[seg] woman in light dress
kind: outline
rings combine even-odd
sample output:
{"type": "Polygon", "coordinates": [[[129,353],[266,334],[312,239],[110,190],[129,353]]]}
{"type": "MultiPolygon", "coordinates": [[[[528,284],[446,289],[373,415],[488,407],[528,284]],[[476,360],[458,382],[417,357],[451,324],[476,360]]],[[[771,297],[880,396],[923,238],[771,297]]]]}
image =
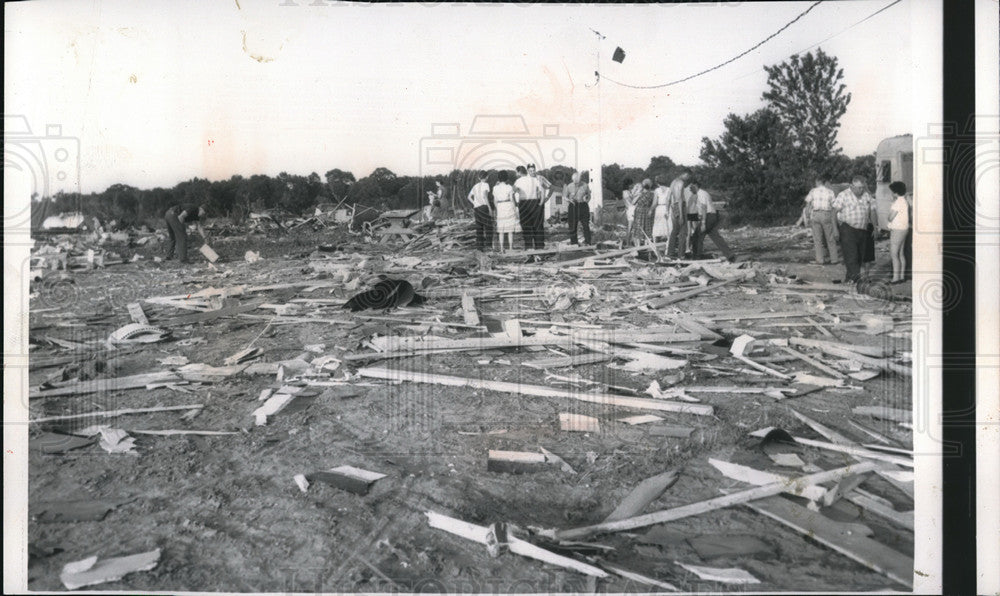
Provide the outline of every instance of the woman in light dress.
{"type": "Polygon", "coordinates": [[[669,204],[670,190],[665,177],[661,176],[656,176],[657,187],[654,193],[655,212],[653,218],[652,237],[654,241],[664,240],[670,237],[671,220],[668,216],[668,208],[669,204]]]}
{"type": "Polygon", "coordinates": [[[504,253],[504,237],[508,239],[508,247],[513,250],[513,238],[518,221],[517,200],[512,187],[507,183],[508,175],[506,171],[501,171],[498,176],[498,182],[492,189],[496,212],[496,226],[500,251],[504,253]]]}

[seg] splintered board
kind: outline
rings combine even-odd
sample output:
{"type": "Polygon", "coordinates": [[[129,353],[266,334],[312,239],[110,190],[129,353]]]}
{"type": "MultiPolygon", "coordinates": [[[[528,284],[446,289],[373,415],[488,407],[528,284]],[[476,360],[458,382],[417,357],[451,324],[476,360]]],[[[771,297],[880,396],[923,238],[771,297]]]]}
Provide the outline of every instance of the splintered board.
{"type": "Polygon", "coordinates": [[[314,473],[306,477],[311,482],[319,481],[359,495],[366,495],[373,483],[387,475],[346,465],[334,468],[327,471],[314,473]]]}

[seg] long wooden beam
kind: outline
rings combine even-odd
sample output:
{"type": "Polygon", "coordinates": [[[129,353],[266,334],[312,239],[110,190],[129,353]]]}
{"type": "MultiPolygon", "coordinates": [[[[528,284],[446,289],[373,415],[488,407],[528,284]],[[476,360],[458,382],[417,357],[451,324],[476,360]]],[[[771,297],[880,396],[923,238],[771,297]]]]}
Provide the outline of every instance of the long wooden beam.
{"type": "MultiPolygon", "coordinates": [[[[624,531],[672,521],[755,500],[777,495],[789,489],[789,483],[782,481],[699,502],[616,521],[597,524],[578,528],[554,531],[554,538],[561,540],[577,540],[600,533],[624,531]]],[[[847,476],[876,470],[878,464],[874,462],[862,462],[856,464],[792,479],[791,482],[798,486],[806,486],[839,480],[847,476]]]]}
{"type": "Polygon", "coordinates": [[[357,369],[357,374],[363,377],[461,387],[466,387],[531,396],[565,398],[617,407],[624,407],[710,416],[714,411],[711,405],[672,402],[664,400],[562,390],[537,385],[452,376],[376,367],[357,369]]]}

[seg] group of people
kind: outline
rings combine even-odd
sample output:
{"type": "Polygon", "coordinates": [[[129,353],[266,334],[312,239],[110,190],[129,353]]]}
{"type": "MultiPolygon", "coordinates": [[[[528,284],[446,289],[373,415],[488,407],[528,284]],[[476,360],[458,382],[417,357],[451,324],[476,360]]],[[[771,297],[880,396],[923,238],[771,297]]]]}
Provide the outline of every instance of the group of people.
{"type": "MultiPolygon", "coordinates": [[[[467,198],[473,207],[476,232],[477,249],[485,252],[493,243],[493,236],[495,232],[499,250],[503,252],[513,248],[513,236],[519,223],[522,231],[525,249],[543,249],[545,245],[544,216],[545,205],[553,195],[553,184],[544,177],[539,175],[534,164],[516,167],[517,178],[510,185],[508,173],[502,170],[498,175],[498,181],[490,188],[486,171],[479,173],[479,181],[468,193],[467,198]]],[[[591,194],[588,183],[582,182],[579,172],[573,174],[571,182],[563,187],[562,194],[567,203],[571,244],[577,244],[582,231],[584,244],[591,244],[590,216],[589,203],[591,194]]]]}
{"type": "MultiPolygon", "coordinates": [[[[827,186],[828,180],[821,175],[806,197],[804,215],[809,221],[812,229],[816,264],[838,264],[843,261],[846,271],[844,282],[853,283],[860,279],[863,262],[874,261],[874,239],[880,228],[875,202],[867,191],[867,185],[862,177],[853,177],[850,187],[837,194],[827,186]],[[829,261],[824,260],[829,253],[829,261]]],[[[903,182],[895,181],[888,186],[894,197],[887,220],[887,228],[890,234],[890,254],[893,271],[891,283],[897,284],[905,282],[906,261],[905,243],[910,227],[910,205],[907,198],[907,187],[903,182]]]]}
{"type": "Polygon", "coordinates": [[[649,178],[633,185],[632,179],[626,179],[623,196],[628,224],[627,238],[636,246],[667,240],[667,256],[671,258],[685,257],[700,258],[704,256],[704,238],[709,237],[718,249],[731,262],[735,260],[735,255],[718,230],[723,220],[710,195],[688,171],[684,171],[668,184],[665,176],[656,176],[656,189],[649,178]]]}

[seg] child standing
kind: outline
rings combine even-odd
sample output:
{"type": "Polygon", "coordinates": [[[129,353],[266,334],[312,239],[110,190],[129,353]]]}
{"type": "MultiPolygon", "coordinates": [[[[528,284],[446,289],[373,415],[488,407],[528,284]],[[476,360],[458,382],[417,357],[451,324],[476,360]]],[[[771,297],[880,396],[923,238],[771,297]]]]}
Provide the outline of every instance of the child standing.
{"type": "Polygon", "coordinates": [[[507,183],[508,175],[506,171],[501,171],[498,176],[498,182],[493,188],[493,194],[496,211],[496,225],[500,251],[504,253],[504,237],[508,239],[508,247],[513,250],[513,238],[518,219],[518,212],[516,206],[516,198],[512,187],[507,183]]]}
{"type": "Polygon", "coordinates": [[[896,180],[889,187],[895,198],[890,208],[887,226],[890,232],[890,253],[893,270],[892,284],[903,283],[906,269],[906,258],[904,252],[905,241],[908,234],[909,222],[908,204],[905,198],[907,190],[905,183],[896,180]]]}

